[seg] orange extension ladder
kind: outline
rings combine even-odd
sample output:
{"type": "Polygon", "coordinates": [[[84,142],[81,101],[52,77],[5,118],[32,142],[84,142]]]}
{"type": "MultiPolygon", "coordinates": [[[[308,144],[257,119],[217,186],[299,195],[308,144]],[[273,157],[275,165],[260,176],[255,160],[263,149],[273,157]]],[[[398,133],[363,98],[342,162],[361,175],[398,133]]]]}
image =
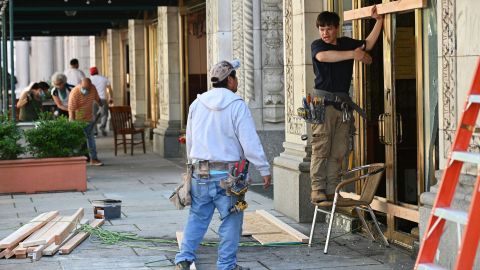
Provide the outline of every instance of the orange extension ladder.
{"type": "Polygon", "coordinates": [[[468,149],[477,118],[480,107],[480,61],[479,61],[473,82],[467,99],[462,117],[449,156],[446,169],[445,168],[440,186],[422,242],[416,262],[415,269],[445,269],[440,266],[434,264],[434,259],[444,228],[445,222],[448,221],[457,223],[459,240],[461,236],[460,229],[460,225],[465,225],[465,229],[462,240],[459,244],[456,262],[455,269],[472,269],[480,236],[480,175],[477,170],[477,177],[475,186],[469,211],[467,212],[451,208],[452,199],[453,199],[461,170],[464,162],[480,164],[480,154],[476,153],[468,152],[468,149]]]}

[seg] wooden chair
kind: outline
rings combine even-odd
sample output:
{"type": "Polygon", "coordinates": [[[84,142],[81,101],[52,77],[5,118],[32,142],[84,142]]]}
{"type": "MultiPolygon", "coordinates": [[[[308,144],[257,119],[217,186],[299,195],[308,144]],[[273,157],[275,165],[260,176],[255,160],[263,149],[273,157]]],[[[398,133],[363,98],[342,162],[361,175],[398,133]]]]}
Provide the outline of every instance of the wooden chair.
{"type": "Polygon", "coordinates": [[[336,207],[354,207],[363,225],[373,240],[375,239],[360,210],[368,211],[378,232],[386,246],[389,246],[389,243],[381,230],[375,215],[370,205],[374,198],[377,189],[385,169],[384,163],[376,163],[374,164],[366,165],[355,168],[346,172],[342,176],[342,181],[337,186],[335,192],[333,201],[327,201],[316,204],[309,240],[309,245],[311,247],[317,214],[319,212],[330,214],[329,226],[328,228],[327,237],[324,249],[324,254],[327,254],[328,248],[336,207]],[[362,191],[359,199],[344,198],[338,195],[343,187],[347,185],[362,180],[364,180],[362,191]],[[321,208],[324,207],[331,207],[330,211],[321,208]]]}
{"type": "Polygon", "coordinates": [[[131,108],[128,106],[113,106],[109,108],[111,116],[111,120],[113,128],[114,135],[115,155],[116,157],[117,153],[117,146],[123,144],[124,152],[126,155],[127,151],[127,144],[130,144],[131,148],[131,156],[133,154],[134,145],[143,144],[143,152],[146,153],[145,144],[145,136],[143,128],[135,128],[133,124],[132,117],[131,108]],[[141,134],[141,141],[134,141],[134,134],[141,134]],[[119,143],[117,140],[117,136],[122,136],[122,139],[119,143]],[[130,135],[130,141],[127,141],[126,135],[130,135]]]}

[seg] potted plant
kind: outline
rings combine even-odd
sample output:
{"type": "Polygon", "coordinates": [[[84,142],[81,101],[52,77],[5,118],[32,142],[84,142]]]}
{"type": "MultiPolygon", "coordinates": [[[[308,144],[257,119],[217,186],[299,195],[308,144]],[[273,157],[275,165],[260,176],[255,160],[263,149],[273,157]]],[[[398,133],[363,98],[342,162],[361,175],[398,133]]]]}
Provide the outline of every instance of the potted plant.
{"type": "MultiPolygon", "coordinates": [[[[39,122],[36,123],[36,127],[25,131],[24,135],[27,147],[24,148],[18,144],[20,131],[12,128],[10,132],[17,136],[12,136],[10,141],[0,133],[0,151],[8,160],[0,160],[0,193],[14,193],[21,192],[30,193],[46,191],[60,191],[71,190],[86,191],[86,159],[84,155],[87,152],[84,150],[85,138],[83,131],[85,123],[74,121],[69,121],[64,117],[57,118],[52,120],[48,114],[44,114],[39,122]],[[24,158],[16,159],[17,156],[23,152],[27,152],[31,154],[32,158],[24,158]],[[7,149],[14,149],[13,145],[20,147],[16,151],[7,149]],[[7,152],[11,153],[7,158],[7,152]]],[[[7,126],[11,126],[12,122],[4,121],[7,126]]],[[[3,131],[4,123],[1,123],[3,131]]]]}

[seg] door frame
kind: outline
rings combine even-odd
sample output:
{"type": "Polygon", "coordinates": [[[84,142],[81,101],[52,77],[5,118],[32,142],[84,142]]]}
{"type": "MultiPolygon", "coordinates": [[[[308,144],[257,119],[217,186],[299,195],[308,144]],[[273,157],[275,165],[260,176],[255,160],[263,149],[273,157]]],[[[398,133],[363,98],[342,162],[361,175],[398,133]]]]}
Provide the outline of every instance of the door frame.
{"type": "MultiPolygon", "coordinates": [[[[396,143],[386,148],[386,188],[387,193],[386,198],[376,197],[371,205],[375,210],[387,214],[387,230],[385,234],[392,242],[411,248],[416,238],[409,234],[395,230],[395,218],[397,217],[419,223],[419,206],[398,202],[395,194],[397,183],[395,168],[396,160],[396,143]]],[[[416,53],[415,57],[416,81],[417,133],[417,197],[425,190],[424,157],[425,153],[424,134],[424,90],[423,31],[422,8],[414,11],[415,21],[415,43],[416,53]]],[[[390,96],[395,98],[394,58],[394,14],[385,14],[382,34],[383,42],[384,72],[384,89],[385,111],[396,112],[395,100],[389,101],[385,95],[390,91],[390,96]]],[[[361,108],[366,108],[366,90],[365,69],[363,64],[355,62],[353,79],[354,89],[354,100],[361,108]]],[[[366,142],[366,129],[365,122],[357,116],[355,126],[359,132],[355,139],[354,159],[356,165],[365,164],[367,147],[366,142]]],[[[353,38],[359,39],[364,38],[364,23],[360,20],[353,20],[353,38]]],[[[357,198],[362,186],[358,185],[356,189],[357,194],[349,193],[342,193],[343,197],[357,198]]],[[[393,125],[387,132],[393,141],[393,134],[397,134],[397,125],[393,125]]],[[[352,8],[362,8],[362,0],[352,0],[352,8]]],[[[391,123],[397,123],[396,113],[392,113],[391,123]]],[[[382,2],[388,2],[391,0],[385,0],[382,2]]]]}

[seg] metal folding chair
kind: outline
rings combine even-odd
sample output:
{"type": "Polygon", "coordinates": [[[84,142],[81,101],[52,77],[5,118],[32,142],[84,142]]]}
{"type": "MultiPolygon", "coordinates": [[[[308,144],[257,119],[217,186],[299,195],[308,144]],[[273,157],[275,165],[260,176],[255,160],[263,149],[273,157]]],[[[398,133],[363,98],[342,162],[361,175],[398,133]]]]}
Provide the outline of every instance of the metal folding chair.
{"type": "Polygon", "coordinates": [[[324,249],[324,254],[327,254],[330,237],[336,209],[338,207],[354,207],[363,225],[373,240],[375,239],[360,210],[369,212],[375,226],[385,245],[389,247],[389,243],[381,230],[375,215],[370,205],[374,198],[377,189],[385,169],[384,163],[376,163],[374,164],[366,165],[355,168],[346,172],[342,176],[342,180],[336,187],[333,201],[322,202],[316,205],[309,239],[309,246],[311,246],[318,212],[330,214],[330,217],[326,241],[324,249]],[[364,180],[363,188],[359,199],[344,198],[339,196],[340,191],[347,185],[362,180],[364,180]],[[327,208],[331,207],[331,210],[322,209],[323,207],[327,208]]]}

